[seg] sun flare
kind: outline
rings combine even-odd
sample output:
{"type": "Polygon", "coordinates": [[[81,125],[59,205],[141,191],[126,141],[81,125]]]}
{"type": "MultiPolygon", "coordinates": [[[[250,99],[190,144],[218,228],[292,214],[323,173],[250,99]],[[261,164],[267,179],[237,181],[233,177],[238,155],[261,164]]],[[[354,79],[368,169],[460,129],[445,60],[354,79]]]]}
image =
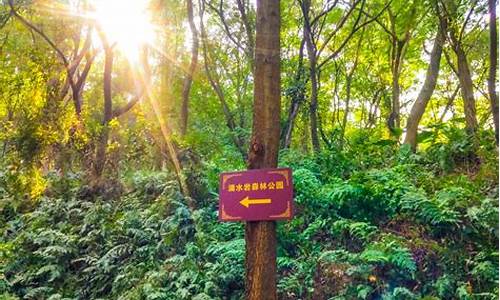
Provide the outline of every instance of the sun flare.
{"type": "Polygon", "coordinates": [[[95,14],[95,18],[102,28],[106,36],[110,43],[116,43],[119,50],[126,56],[129,61],[134,62],[138,61],[140,49],[147,44],[152,44],[154,41],[154,28],[151,22],[151,17],[148,8],[148,0],[121,1],[119,0],[94,0],[95,14]]]}

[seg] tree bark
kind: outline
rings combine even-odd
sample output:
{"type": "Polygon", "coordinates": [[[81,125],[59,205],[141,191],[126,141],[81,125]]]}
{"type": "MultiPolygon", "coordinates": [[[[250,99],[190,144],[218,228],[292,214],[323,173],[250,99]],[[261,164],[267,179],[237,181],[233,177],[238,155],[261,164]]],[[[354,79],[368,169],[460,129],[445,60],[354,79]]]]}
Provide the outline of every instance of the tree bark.
{"type": "Polygon", "coordinates": [[[389,124],[389,128],[392,132],[395,129],[400,127],[400,86],[399,81],[400,75],[401,53],[398,49],[398,43],[396,39],[393,44],[393,55],[392,78],[392,96],[391,113],[388,124],[389,124]]]}
{"type": "Polygon", "coordinates": [[[388,12],[390,23],[390,31],[387,31],[390,35],[392,45],[391,48],[391,62],[392,84],[392,93],[391,112],[387,121],[388,128],[392,134],[397,133],[396,129],[400,128],[400,95],[401,93],[400,78],[403,61],[409,41],[411,37],[411,32],[409,28],[406,31],[403,38],[399,38],[396,28],[396,17],[389,8],[388,12]]]}
{"type": "MultiPolygon", "coordinates": [[[[257,4],[255,56],[255,71],[252,139],[249,152],[248,169],[265,168],[272,168],[277,166],[280,132],[280,1],[274,0],[258,0],[257,4]]],[[[246,300],[277,300],[276,285],[276,223],[271,221],[258,221],[256,222],[247,222],[245,228],[246,254],[246,300]]]]}
{"type": "Polygon", "coordinates": [[[106,162],[107,147],[109,136],[109,122],[112,118],[113,114],[112,105],[112,98],[111,83],[113,63],[113,51],[105,39],[103,33],[101,33],[105,50],[105,56],[103,80],[104,104],[104,109],[102,123],[102,130],[100,134],[98,143],[97,145],[95,162],[94,169],[96,177],[100,177],[104,169],[104,166],[106,162]]]}
{"type": "Polygon", "coordinates": [[[297,87],[297,91],[291,96],[290,106],[287,121],[283,130],[282,138],[283,136],[282,147],[285,149],[289,149],[291,142],[293,129],[295,124],[295,120],[299,110],[300,104],[304,102],[305,98],[305,87],[302,86],[303,75],[304,69],[303,63],[304,49],[305,40],[302,39],[299,51],[299,55],[298,62],[294,83],[297,87]]]}
{"type": "Polygon", "coordinates": [[[193,75],[196,69],[198,61],[198,50],[199,46],[198,33],[194,22],[193,9],[193,4],[192,0],[186,0],[187,12],[188,20],[192,37],[191,62],[187,73],[183,83],[182,95],[181,118],[181,126],[180,131],[181,135],[185,135],[187,131],[189,111],[189,96],[192,84],[193,79],[193,75]]]}
{"type": "Polygon", "coordinates": [[[496,0],[488,0],[489,12],[489,24],[490,46],[490,63],[489,70],[488,87],[491,109],[493,117],[495,129],[495,135],[497,146],[499,142],[499,100],[498,95],[495,88],[496,82],[496,78],[498,59],[498,37],[496,21],[496,0]]]}
{"type": "Polygon", "coordinates": [[[303,26],[305,42],[309,60],[309,74],[311,83],[310,100],[309,112],[310,116],[310,122],[311,140],[314,152],[318,152],[320,150],[320,146],[318,134],[318,121],[317,117],[318,97],[318,87],[317,64],[317,50],[313,38],[310,19],[309,21],[310,0],[304,0],[302,3],[302,11],[304,19],[304,26],[303,26]]]}
{"type": "Polygon", "coordinates": [[[350,71],[346,78],[346,90],[345,107],[344,114],[342,120],[341,126],[340,143],[340,149],[343,149],[344,143],[345,132],[346,130],[348,117],[350,106],[351,90],[352,80],[352,76],[354,72],[354,67],[351,73],[350,71]]]}
{"type": "Polygon", "coordinates": [[[247,46],[245,50],[252,72],[254,71],[254,63],[255,65],[254,58],[254,40],[253,29],[250,22],[247,11],[246,6],[246,4],[244,0],[236,0],[237,4],[247,37],[247,46]]]}
{"type": "Polygon", "coordinates": [[[406,126],[406,134],[404,144],[409,144],[414,152],[417,146],[417,136],[419,123],[425,111],[427,105],[434,91],[436,85],[440,67],[440,62],[442,54],[443,45],[445,41],[445,36],[443,31],[444,27],[440,25],[437,32],[432,50],[431,52],[429,65],[427,71],[425,80],[415,102],[412,107],[406,126]]]}
{"type": "MultiPolygon", "coordinates": [[[[457,33],[455,26],[451,25],[456,18],[452,16],[456,13],[455,8],[449,9],[443,3],[443,12],[437,14],[445,24],[451,24],[447,28],[448,36],[451,42],[452,48],[456,56],[457,62],[457,67],[456,69],[452,67],[456,73],[459,79],[460,87],[464,105],[465,122],[467,134],[474,138],[474,143],[477,143],[477,135],[478,123],[476,115],[476,109],[474,93],[474,88],[468,61],[465,51],[463,49],[462,40],[463,36],[462,35],[463,31],[457,33]]],[[[461,27],[465,28],[468,18],[468,16],[461,27]]],[[[473,11],[474,7],[472,7],[469,14],[473,11]]]]}
{"type": "Polygon", "coordinates": [[[457,68],[461,91],[464,103],[464,109],[465,117],[466,129],[469,135],[475,136],[477,131],[478,125],[476,114],[476,109],[474,93],[472,80],[468,62],[465,52],[463,50],[462,45],[459,43],[454,45],[454,49],[457,59],[458,68],[457,68]]]}
{"type": "Polygon", "coordinates": [[[409,34],[405,39],[401,40],[394,38],[393,42],[392,59],[392,108],[388,123],[390,131],[395,133],[395,129],[400,128],[400,93],[401,95],[400,78],[403,58],[406,51],[406,47],[409,40],[409,34]]]}
{"type": "Polygon", "coordinates": [[[341,126],[340,149],[343,149],[344,143],[345,133],[347,125],[348,118],[350,107],[351,91],[351,87],[354,74],[358,65],[359,53],[364,33],[364,28],[357,43],[356,48],[354,63],[351,69],[347,74],[346,79],[346,90],[345,109],[341,126]]]}

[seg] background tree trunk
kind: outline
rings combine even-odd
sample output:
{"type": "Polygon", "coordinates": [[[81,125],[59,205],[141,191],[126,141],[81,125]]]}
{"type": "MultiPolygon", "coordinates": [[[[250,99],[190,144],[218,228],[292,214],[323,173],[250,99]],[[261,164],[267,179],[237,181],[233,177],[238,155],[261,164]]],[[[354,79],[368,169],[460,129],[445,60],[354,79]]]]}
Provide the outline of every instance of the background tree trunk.
{"type": "Polygon", "coordinates": [[[498,37],[496,21],[496,0],[488,0],[489,10],[489,24],[490,46],[490,64],[489,69],[488,88],[491,107],[494,122],[495,130],[495,135],[497,146],[499,142],[499,100],[498,95],[495,88],[496,82],[496,77],[498,58],[498,37]]]}
{"type": "Polygon", "coordinates": [[[477,131],[478,125],[476,114],[476,109],[474,93],[472,80],[467,58],[465,52],[464,52],[460,43],[457,43],[454,48],[455,53],[457,58],[458,70],[457,68],[461,91],[464,103],[464,109],[466,129],[470,136],[475,136],[477,131]]]}
{"type": "Polygon", "coordinates": [[[193,75],[196,69],[198,61],[198,51],[199,47],[198,32],[195,25],[194,21],[193,10],[193,5],[192,0],[186,0],[187,12],[188,20],[192,37],[191,62],[185,78],[183,83],[182,96],[181,119],[181,126],[180,131],[181,135],[185,135],[187,131],[189,112],[189,97],[193,79],[193,75]]]}
{"type": "Polygon", "coordinates": [[[340,149],[343,149],[345,140],[345,135],[347,124],[350,106],[351,94],[351,89],[353,77],[354,74],[358,65],[359,52],[363,38],[364,32],[364,28],[360,37],[357,42],[354,62],[352,67],[350,71],[346,73],[346,93],[345,106],[345,110],[341,126],[340,149]]]}
{"type": "Polygon", "coordinates": [[[416,151],[417,141],[418,125],[425,111],[427,105],[434,91],[436,84],[439,72],[443,46],[445,40],[445,36],[443,31],[444,27],[440,25],[437,32],[432,51],[431,50],[430,60],[424,83],[411,110],[410,114],[407,121],[405,138],[404,143],[410,145],[413,151],[416,151]]]}
{"type": "Polygon", "coordinates": [[[392,92],[391,113],[389,119],[389,128],[392,132],[395,129],[400,127],[400,86],[399,82],[400,72],[399,73],[400,67],[400,62],[401,64],[400,57],[401,53],[397,50],[398,46],[398,42],[396,40],[393,47],[393,51],[394,59],[393,57],[392,76],[392,92]]]}
{"type": "Polygon", "coordinates": [[[303,37],[299,51],[299,55],[296,73],[294,82],[296,90],[290,97],[291,99],[289,111],[287,120],[283,129],[282,136],[282,147],[287,150],[291,144],[292,135],[296,117],[298,113],[300,105],[304,102],[305,98],[305,86],[301,84],[303,84],[303,78],[304,68],[303,64],[304,48],[305,40],[303,37]]]}
{"type": "Polygon", "coordinates": [[[313,150],[316,152],[320,150],[320,146],[318,134],[318,120],[317,116],[318,98],[318,86],[317,63],[317,52],[312,33],[311,24],[310,19],[309,21],[310,0],[304,0],[302,4],[302,9],[304,20],[304,25],[303,27],[305,40],[309,61],[309,72],[311,84],[310,99],[310,105],[309,109],[310,117],[311,143],[312,141],[313,150]]]}
{"type": "Polygon", "coordinates": [[[351,92],[351,88],[354,70],[355,70],[355,66],[350,73],[348,73],[346,77],[346,90],[345,107],[344,114],[342,120],[341,126],[340,143],[340,149],[343,149],[344,145],[345,132],[346,130],[349,112],[350,106],[351,92]]]}
{"type": "Polygon", "coordinates": [[[104,104],[104,110],[102,124],[103,128],[100,134],[97,146],[94,169],[96,177],[101,177],[106,162],[107,146],[109,135],[109,122],[113,116],[111,82],[112,78],[113,58],[113,50],[108,43],[104,33],[99,31],[102,40],[105,53],[104,71],[103,78],[104,104]]]}
{"type": "MultiPolygon", "coordinates": [[[[280,2],[275,0],[257,0],[256,32],[254,102],[252,137],[250,146],[248,164],[248,169],[265,168],[272,168],[277,166],[280,132],[280,2]]],[[[246,253],[246,298],[250,300],[272,300],[277,299],[276,288],[276,222],[259,221],[257,222],[247,222],[245,229],[246,253]]]]}
{"type": "MultiPolygon", "coordinates": [[[[475,138],[478,127],[478,123],[476,115],[476,109],[472,78],[466,54],[464,51],[462,43],[462,32],[457,33],[455,26],[451,23],[455,20],[449,12],[450,10],[452,15],[455,12],[456,7],[448,8],[443,4],[443,13],[438,13],[441,20],[447,24],[447,33],[457,60],[457,66],[456,70],[452,67],[457,75],[459,80],[461,93],[463,99],[466,129],[469,135],[475,138]]],[[[467,17],[461,28],[465,28],[468,20],[467,17]]],[[[449,66],[452,66],[451,61],[449,66]]]]}

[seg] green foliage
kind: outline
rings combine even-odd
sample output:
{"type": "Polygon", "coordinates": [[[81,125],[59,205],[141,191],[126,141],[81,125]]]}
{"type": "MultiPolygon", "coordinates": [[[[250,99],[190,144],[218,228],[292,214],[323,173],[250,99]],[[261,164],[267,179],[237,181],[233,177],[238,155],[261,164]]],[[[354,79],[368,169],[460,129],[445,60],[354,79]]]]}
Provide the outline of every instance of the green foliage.
{"type": "MultiPolygon", "coordinates": [[[[91,50],[76,68],[75,79],[83,73],[85,63],[93,61],[81,95],[81,115],[77,116],[63,61],[46,40],[17,19],[6,5],[0,6],[0,299],[242,299],[244,295],[244,224],[217,222],[217,203],[220,172],[245,169],[252,127],[255,52],[255,1],[202,1],[203,7],[194,2],[195,25],[201,34],[203,24],[208,36],[199,39],[198,64],[192,73],[187,73],[193,42],[184,5],[175,0],[150,3],[157,40],[145,58],[148,64],[128,61],[119,42],[113,46],[112,109],[121,108],[135,97],[137,83],[149,86],[140,101],[128,112],[103,124],[103,85],[104,53],[98,40],[91,40],[91,50]],[[110,129],[103,174],[95,174],[96,150],[106,126],[110,129]],[[187,134],[179,132],[185,78],[193,78],[189,96],[187,134]],[[185,180],[190,197],[183,197],[178,178],[185,180]]],[[[444,1],[450,14],[449,27],[460,34],[471,75],[478,129],[473,134],[465,129],[464,100],[456,74],[456,49],[447,38],[436,88],[418,125],[417,151],[402,143],[407,133],[404,126],[428,66],[429,46],[438,29],[435,7],[430,1],[309,1],[313,48],[316,53],[316,73],[311,72],[314,61],[303,36],[305,17],[298,1],[281,0],[281,146],[291,123],[289,148],[280,150],[279,165],[293,168],[295,219],[277,224],[278,299],[424,299],[497,299],[499,282],[498,155],[487,89],[489,43],[486,1],[444,1]],[[399,95],[401,125],[388,131],[395,95],[399,95]],[[312,129],[318,130],[320,149],[311,149],[312,129]],[[397,48],[402,51],[398,69],[393,63],[397,48]],[[317,99],[313,99],[312,78],[317,80],[317,99]]],[[[47,35],[70,61],[84,45],[87,24],[75,15],[74,1],[13,1],[18,12],[47,35]]]]}
{"type": "MultiPolygon", "coordinates": [[[[278,225],[278,286],[280,297],[291,299],[314,297],[372,299],[414,299],[438,297],[444,299],[468,299],[475,296],[490,297],[498,284],[498,209],[496,200],[479,192],[489,180],[475,182],[461,176],[441,177],[413,162],[421,158],[407,156],[390,167],[366,170],[358,165],[351,165],[348,177],[325,177],[323,159],[300,159],[294,172],[296,216],[292,221],[278,225]],[[481,249],[475,253],[469,249],[481,249]]],[[[47,176],[47,195],[40,198],[30,213],[4,215],[0,255],[4,276],[0,281],[0,291],[9,297],[62,298],[191,299],[241,299],[244,288],[244,263],[245,251],[242,225],[238,223],[218,223],[214,198],[201,201],[193,212],[180,194],[174,175],[167,172],[144,172],[128,173],[124,180],[126,192],[117,198],[105,199],[96,195],[90,196],[77,173],[61,177],[54,174],[47,176]]],[[[10,190],[5,190],[3,195],[10,197],[10,190]]],[[[209,165],[205,172],[213,172],[209,165]]]]}

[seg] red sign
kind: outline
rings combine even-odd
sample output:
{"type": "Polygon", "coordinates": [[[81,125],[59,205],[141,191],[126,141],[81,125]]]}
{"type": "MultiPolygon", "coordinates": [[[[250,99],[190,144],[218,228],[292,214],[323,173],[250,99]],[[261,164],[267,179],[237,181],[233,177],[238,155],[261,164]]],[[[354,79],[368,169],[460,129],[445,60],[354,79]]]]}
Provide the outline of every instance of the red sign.
{"type": "Polygon", "coordinates": [[[224,173],[220,174],[219,199],[219,220],[224,221],[246,221],[291,219],[293,215],[293,192],[292,173],[290,168],[280,168],[278,169],[263,169],[224,173]]]}

